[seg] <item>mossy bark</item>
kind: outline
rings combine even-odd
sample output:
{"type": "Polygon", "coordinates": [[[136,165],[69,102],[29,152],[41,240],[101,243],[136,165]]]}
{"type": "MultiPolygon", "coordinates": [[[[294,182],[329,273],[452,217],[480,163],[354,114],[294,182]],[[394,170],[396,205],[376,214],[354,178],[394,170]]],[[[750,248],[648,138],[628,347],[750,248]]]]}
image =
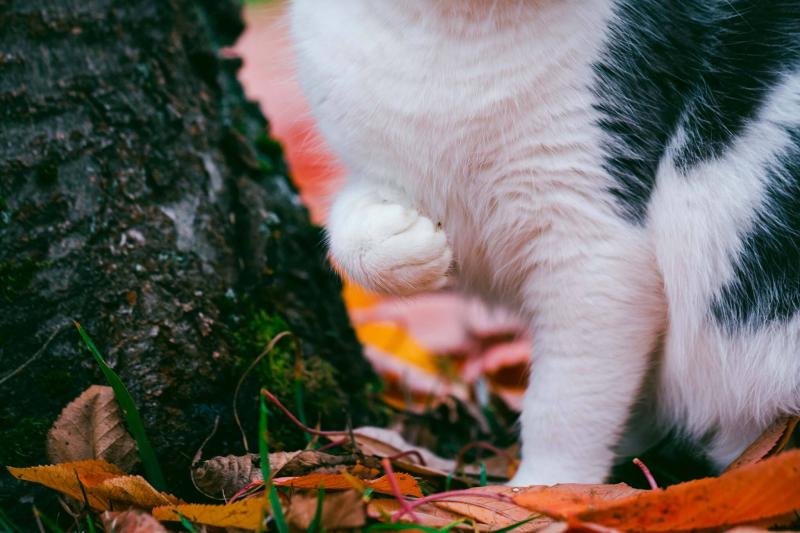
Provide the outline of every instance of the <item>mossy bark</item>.
{"type": "MultiPolygon", "coordinates": [[[[329,428],[372,421],[379,416],[371,401],[377,383],[351,330],[339,295],[340,283],[326,264],[320,231],[312,225],[286,173],[279,146],[267,136],[267,123],[255,105],[246,101],[235,75],[241,62],[224,51],[244,29],[235,0],[0,0],[0,463],[18,466],[44,462],[44,434],[62,407],[92,383],[103,383],[102,375],[70,324],[80,320],[126,384],[139,406],[173,490],[192,500],[200,497],[189,489],[189,461],[219,415],[221,428],[206,450],[233,453],[244,451],[232,417],[233,389],[240,375],[275,328],[287,328],[297,336],[248,379],[239,406],[254,446],[258,384],[284,384],[291,342],[298,342],[302,354],[306,417],[329,428]]],[[[30,491],[3,472],[0,479],[0,505],[20,507],[19,498],[30,491]]],[[[299,433],[282,429],[281,443],[291,447],[305,442],[299,433]]],[[[278,415],[270,427],[287,427],[278,415]]]]}

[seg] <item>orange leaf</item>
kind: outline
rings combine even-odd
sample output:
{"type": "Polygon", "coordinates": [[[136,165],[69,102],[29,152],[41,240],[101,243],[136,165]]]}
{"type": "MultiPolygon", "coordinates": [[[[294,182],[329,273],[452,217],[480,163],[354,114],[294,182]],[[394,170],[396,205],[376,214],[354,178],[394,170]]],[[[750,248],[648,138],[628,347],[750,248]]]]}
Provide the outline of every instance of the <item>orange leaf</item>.
{"type": "MultiPolygon", "coordinates": [[[[296,488],[312,489],[321,488],[328,490],[340,490],[358,488],[353,486],[352,481],[340,474],[316,473],[300,477],[277,478],[272,481],[275,486],[288,486],[296,488]]],[[[412,476],[402,473],[396,473],[395,477],[402,493],[408,496],[422,497],[422,494],[416,481],[412,476]]],[[[361,480],[365,485],[371,488],[376,492],[386,494],[393,494],[387,476],[382,476],[373,480],[361,480]]]]}
{"type": "Polygon", "coordinates": [[[93,494],[87,485],[96,485],[101,480],[111,477],[124,475],[124,472],[114,465],[101,460],[87,460],[68,463],[22,468],[8,467],[9,472],[18,479],[40,484],[65,494],[79,501],[84,501],[80,484],[83,484],[86,491],[90,506],[96,509],[105,510],[109,508],[108,500],[93,494]],[[82,479],[79,485],[78,478],[82,479]]]}
{"type": "Polygon", "coordinates": [[[762,460],[767,457],[780,453],[787,445],[800,419],[800,417],[784,417],[776,421],[767,428],[758,439],[745,450],[725,471],[729,471],[748,464],[752,464],[762,460]]]}
{"type": "Polygon", "coordinates": [[[610,501],[598,496],[591,501],[564,503],[552,497],[551,491],[559,491],[558,487],[549,490],[529,491],[514,499],[517,503],[531,509],[575,523],[589,522],[627,531],[677,531],[714,528],[749,523],[785,514],[800,509],[800,450],[785,453],[726,473],[717,478],[709,478],[687,482],[664,489],[647,491],[615,501],[610,501]]]}
{"type": "Polygon", "coordinates": [[[251,530],[259,529],[261,519],[268,510],[268,504],[265,498],[257,497],[252,497],[232,503],[221,505],[211,505],[189,504],[157,507],[152,510],[153,516],[159,520],[170,521],[180,521],[182,515],[192,522],[217,527],[230,527],[251,530]]]}
{"type": "Polygon", "coordinates": [[[96,460],[87,460],[75,462],[25,468],[8,467],[9,472],[19,479],[38,483],[63,493],[79,501],[83,501],[82,485],[90,506],[100,510],[107,510],[114,506],[131,506],[149,509],[156,505],[173,504],[178,503],[177,497],[157,491],[142,476],[127,476],[117,467],[104,461],[96,460]]]}

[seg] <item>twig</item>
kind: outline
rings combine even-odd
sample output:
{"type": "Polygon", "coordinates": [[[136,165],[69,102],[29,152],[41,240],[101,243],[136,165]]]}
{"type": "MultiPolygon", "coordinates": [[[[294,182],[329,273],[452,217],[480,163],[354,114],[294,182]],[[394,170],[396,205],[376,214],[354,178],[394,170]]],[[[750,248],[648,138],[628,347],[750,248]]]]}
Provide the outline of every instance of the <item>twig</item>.
{"type": "Polygon", "coordinates": [[[220,501],[226,501],[224,497],[224,492],[222,498],[211,495],[200,488],[196,482],[194,468],[200,461],[202,457],[202,452],[204,447],[213,437],[217,433],[220,418],[218,414],[215,418],[214,424],[211,432],[200,445],[192,460],[190,467],[190,478],[196,490],[208,498],[220,501]]]}
{"type": "Polygon", "coordinates": [[[408,456],[415,456],[419,464],[426,467],[426,462],[424,458],[420,452],[416,450],[406,450],[408,451],[403,451],[388,457],[387,458],[393,461],[401,459],[408,456]]]}
{"type": "Polygon", "coordinates": [[[659,489],[659,487],[656,481],[648,467],[638,458],[634,458],[633,463],[640,468],[649,485],[651,490],[659,489]]]}
{"type": "Polygon", "coordinates": [[[383,458],[381,462],[390,485],[393,494],[401,506],[401,510],[393,515],[392,522],[396,521],[400,517],[406,514],[408,514],[413,521],[417,522],[418,520],[411,506],[404,496],[399,486],[391,465],[391,461],[387,458],[383,458]]]}
{"type": "Polygon", "coordinates": [[[58,327],[45,342],[43,346],[30,358],[21,365],[0,379],[0,385],[7,381],[24,370],[28,366],[42,356],[43,354],[57,335],[63,331],[68,324],[65,323],[58,327]]]}
{"type": "MultiPolygon", "coordinates": [[[[503,494],[493,493],[485,493],[469,490],[456,490],[454,491],[448,491],[429,495],[406,503],[401,510],[399,510],[392,516],[392,521],[396,521],[404,515],[409,513],[419,506],[436,501],[451,501],[460,502],[452,498],[465,497],[480,497],[508,503],[513,501],[511,498],[503,494]]],[[[472,501],[468,504],[488,508],[476,502],[472,501]]],[[[497,514],[505,515],[495,510],[497,514]]]]}
{"type": "Polygon", "coordinates": [[[310,434],[322,436],[336,436],[349,435],[349,431],[324,431],[311,428],[304,424],[281,403],[271,392],[266,389],[262,389],[262,394],[277,407],[297,426],[310,434]]]}
{"type": "Polygon", "coordinates": [[[239,417],[237,405],[239,393],[242,385],[246,377],[253,369],[265,356],[269,354],[276,344],[284,337],[294,335],[289,331],[282,331],[272,338],[262,351],[251,363],[245,371],[240,377],[235,388],[233,402],[233,410],[234,418],[243,440],[245,452],[249,453],[249,446],[243,426],[239,417]]]}
{"type": "Polygon", "coordinates": [[[492,452],[496,455],[501,456],[506,459],[509,465],[512,465],[517,460],[505,450],[499,448],[485,441],[476,441],[469,443],[460,449],[456,456],[456,460],[455,471],[458,473],[463,466],[464,458],[467,452],[473,449],[484,449],[492,452]]]}

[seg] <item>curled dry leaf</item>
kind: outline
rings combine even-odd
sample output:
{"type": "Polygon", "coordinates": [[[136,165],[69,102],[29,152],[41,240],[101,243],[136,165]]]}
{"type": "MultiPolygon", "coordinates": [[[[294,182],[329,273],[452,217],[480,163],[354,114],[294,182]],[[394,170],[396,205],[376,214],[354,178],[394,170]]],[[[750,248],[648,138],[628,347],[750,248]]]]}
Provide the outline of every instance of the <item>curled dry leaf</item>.
{"type": "Polygon", "coordinates": [[[100,459],[116,465],[125,472],[130,472],[139,460],[138,451],[134,440],[127,431],[111,386],[92,385],[64,408],[48,433],[46,446],[48,458],[54,463],[64,463],[92,459],[100,459]]]}
{"type": "Polygon", "coordinates": [[[117,533],[168,533],[166,529],[151,515],[140,511],[131,510],[120,512],[105,512],[101,516],[105,530],[117,533]]]}
{"type": "Polygon", "coordinates": [[[238,528],[250,530],[259,530],[262,517],[268,512],[269,506],[267,500],[261,497],[252,497],[232,503],[221,505],[211,505],[189,504],[157,507],[152,510],[152,514],[156,519],[164,521],[181,521],[181,515],[192,522],[205,525],[227,528],[238,528]]]}
{"type": "MultiPolygon", "coordinates": [[[[390,457],[406,451],[414,451],[420,454],[424,460],[427,468],[440,472],[451,472],[455,467],[455,462],[438,456],[424,448],[415,446],[409,443],[396,431],[377,427],[365,426],[353,430],[354,437],[362,453],[379,457],[390,457]]],[[[412,460],[405,460],[401,463],[408,463],[412,460]]]]}
{"type": "MultiPolygon", "coordinates": [[[[364,526],[366,521],[365,505],[358,491],[351,490],[343,492],[325,493],[323,499],[319,527],[329,530],[334,530],[356,528],[364,526]]],[[[318,505],[318,498],[316,494],[298,492],[291,495],[286,511],[286,520],[293,529],[304,531],[308,530],[315,516],[318,505]]]]}
{"type": "MultiPolygon", "coordinates": [[[[246,454],[241,456],[232,455],[215,457],[202,462],[193,469],[194,482],[202,491],[213,496],[224,497],[230,497],[251,482],[263,479],[259,464],[259,454],[246,454]]],[[[272,456],[269,461],[272,465],[272,456]]]]}
{"type": "MultiPolygon", "coordinates": [[[[299,477],[276,478],[272,481],[274,485],[292,487],[302,489],[312,489],[323,488],[327,490],[344,490],[360,487],[354,487],[354,482],[370,488],[375,492],[385,494],[394,494],[388,479],[385,475],[372,480],[358,480],[354,481],[354,477],[341,474],[332,474],[317,473],[299,477]]],[[[402,473],[396,473],[395,477],[401,492],[407,496],[421,497],[422,493],[416,481],[412,476],[402,473]]]]}
{"type": "Polygon", "coordinates": [[[717,478],[709,478],[687,482],[664,489],[646,491],[621,499],[604,501],[600,496],[590,501],[564,501],[552,496],[559,487],[527,492],[515,498],[515,503],[576,524],[587,522],[621,530],[662,532],[717,528],[758,522],[800,510],[800,449],[772,457],[758,463],[741,467],[726,473],[717,478]]]}
{"type": "MultiPolygon", "coordinates": [[[[256,454],[247,454],[242,456],[235,456],[231,455],[212,458],[203,462],[194,469],[194,479],[198,487],[205,492],[214,496],[229,497],[254,481],[263,481],[263,476],[260,467],[260,457],[256,454]]],[[[276,477],[300,476],[317,470],[356,462],[357,457],[353,455],[337,456],[313,450],[287,452],[274,452],[269,455],[270,469],[276,477]]]]}
{"type": "Polygon", "coordinates": [[[157,505],[174,504],[179,502],[174,496],[156,491],[142,476],[128,476],[113,464],[97,460],[89,460],[62,464],[22,468],[8,467],[9,472],[18,479],[38,483],[58,491],[82,503],[84,490],[89,504],[93,509],[106,510],[123,506],[132,506],[149,509],[157,505]]]}
{"type": "Polygon", "coordinates": [[[777,420],[766,429],[759,438],[744,451],[741,456],[731,463],[725,471],[730,471],[737,468],[760,461],[767,457],[780,453],[787,445],[798,424],[800,417],[784,417],[777,420]]]}

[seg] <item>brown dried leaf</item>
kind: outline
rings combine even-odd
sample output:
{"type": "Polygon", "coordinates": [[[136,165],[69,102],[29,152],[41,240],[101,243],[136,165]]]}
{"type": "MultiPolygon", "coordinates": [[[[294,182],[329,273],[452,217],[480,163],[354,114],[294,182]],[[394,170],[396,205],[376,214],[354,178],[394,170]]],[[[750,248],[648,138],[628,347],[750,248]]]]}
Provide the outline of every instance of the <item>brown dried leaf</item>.
{"type": "MultiPolygon", "coordinates": [[[[455,462],[438,456],[424,448],[415,446],[405,441],[399,433],[393,430],[377,427],[365,426],[353,430],[354,437],[362,453],[379,457],[390,457],[405,451],[416,451],[422,456],[428,469],[446,474],[455,469],[455,462]]],[[[410,462],[408,459],[400,462],[410,462]]]]}
{"type": "Polygon", "coordinates": [[[130,510],[121,512],[105,512],[101,516],[105,530],[117,533],[167,533],[167,530],[151,515],[140,511],[130,510]]]}
{"type": "Polygon", "coordinates": [[[731,463],[726,470],[726,472],[746,465],[755,463],[775,454],[779,453],[785,448],[798,424],[800,417],[785,417],[777,420],[767,428],[761,436],[743,452],[741,456],[731,463]]]}
{"type": "MultiPolygon", "coordinates": [[[[423,504],[413,510],[417,519],[417,523],[424,526],[441,528],[465,517],[442,508],[437,507],[431,504],[423,504]]],[[[371,500],[367,507],[367,513],[369,517],[386,522],[388,522],[393,514],[401,509],[400,503],[395,499],[382,498],[371,500]]],[[[475,524],[477,531],[489,531],[490,527],[485,524],[475,524]]],[[[471,524],[464,524],[461,528],[472,530],[473,528],[471,524]]],[[[411,521],[410,517],[405,516],[400,520],[405,521],[411,521]]]]}
{"type": "MultiPolygon", "coordinates": [[[[320,526],[329,530],[356,528],[364,526],[366,521],[365,506],[360,494],[356,491],[351,491],[328,493],[324,495],[321,515],[320,526]]],[[[315,516],[318,504],[317,495],[306,493],[296,492],[290,498],[286,513],[286,520],[293,528],[301,530],[308,530],[315,516]]]]}
{"type": "Polygon", "coordinates": [[[100,459],[116,465],[126,472],[130,472],[139,460],[138,451],[134,440],[127,431],[111,386],[92,385],[65,407],[49,431],[47,439],[47,456],[54,463],[63,463],[91,459],[100,459]]]}
{"type": "MultiPolygon", "coordinates": [[[[241,456],[232,455],[215,457],[205,461],[193,469],[194,482],[204,492],[213,496],[224,497],[228,498],[252,482],[263,480],[258,454],[248,454],[241,456]]],[[[277,454],[270,454],[270,463],[272,467],[272,456],[277,454]]]]}
{"type": "Polygon", "coordinates": [[[272,454],[270,454],[270,460],[272,471],[275,477],[294,476],[301,476],[322,469],[356,463],[358,458],[354,455],[349,455],[337,456],[313,450],[308,450],[299,452],[291,452],[291,457],[281,465],[276,466],[272,466],[272,454]]]}
{"type": "Polygon", "coordinates": [[[156,519],[164,521],[181,521],[180,515],[186,517],[189,521],[210,526],[238,528],[250,530],[259,530],[261,519],[267,512],[270,506],[265,498],[257,497],[252,497],[232,503],[221,505],[186,504],[182,505],[157,507],[152,510],[152,514],[156,519]]]}
{"type": "MultiPolygon", "coordinates": [[[[501,494],[511,497],[519,492],[513,488],[502,486],[487,486],[469,489],[447,501],[437,501],[432,505],[447,510],[460,516],[472,519],[479,523],[487,525],[491,529],[497,529],[507,527],[537,515],[528,509],[511,502],[505,502],[483,496],[480,494],[501,494]]],[[[533,520],[513,530],[516,532],[523,533],[540,529],[552,523],[551,518],[540,515],[533,520]]]]}

